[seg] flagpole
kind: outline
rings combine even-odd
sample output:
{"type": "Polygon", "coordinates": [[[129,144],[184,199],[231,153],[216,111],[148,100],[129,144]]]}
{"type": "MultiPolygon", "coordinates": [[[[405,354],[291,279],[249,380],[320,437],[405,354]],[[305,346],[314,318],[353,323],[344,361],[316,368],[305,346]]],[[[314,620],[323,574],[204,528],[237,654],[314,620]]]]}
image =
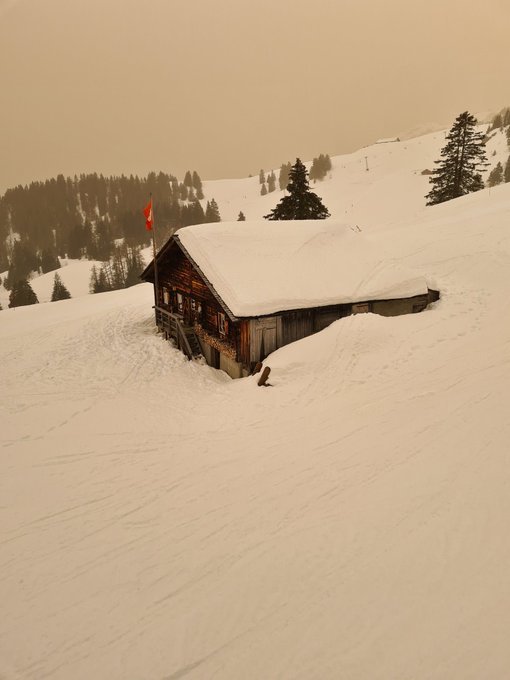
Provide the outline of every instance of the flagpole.
{"type": "MultiPolygon", "coordinates": [[[[156,249],[155,222],[152,195],[152,191],[150,197],[152,224],[152,235],[153,253],[154,271],[155,289],[154,291],[155,307],[158,307],[159,297],[158,266],[157,268],[156,249]]],[[[157,309],[156,311],[156,319],[157,317],[157,309]]]]}

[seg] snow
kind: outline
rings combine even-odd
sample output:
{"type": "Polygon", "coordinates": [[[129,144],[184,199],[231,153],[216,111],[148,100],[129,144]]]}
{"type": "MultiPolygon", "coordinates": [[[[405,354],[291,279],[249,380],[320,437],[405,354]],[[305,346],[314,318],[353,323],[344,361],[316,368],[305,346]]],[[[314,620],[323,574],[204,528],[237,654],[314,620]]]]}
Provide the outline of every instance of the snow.
{"type": "Polygon", "coordinates": [[[179,231],[178,238],[234,315],[241,317],[269,314],[280,311],[372,300],[404,298],[427,293],[427,284],[424,278],[404,270],[395,264],[380,245],[376,248],[355,228],[331,220],[317,221],[262,221],[226,222],[188,227],[179,231]]]}
{"type": "MultiPolygon", "coordinates": [[[[63,283],[69,291],[72,298],[84,296],[90,294],[90,279],[93,266],[99,271],[103,263],[99,261],[87,260],[60,259],[61,267],[60,269],[39,275],[34,275],[30,282],[30,284],[37,296],[39,303],[50,302],[53,290],[55,273],[58,273],[63,283]]],[[[9,302],[9,292],[2,286],[0,286],[0,303],[5,310],[8,306],[9,302]]],[[[140,252],[145,262],[149,262],[152,258],[152,248],[145,248],[140,252]]],[[[1,275],[2,280],[7,275],[7,271],[1,275]]]]}
{"type": "MultiPolygon", "coordinates": [[[[323,182],[339,213],[348,204],[350,216],[366,214],[366,223],[355,219],[375,248],[390,246],[395,265],[437,280],[443,297],[421,314],[389,318],[366,314],[342,319],[320,333],[276,351],[269,359],[271,388],[258,388],[254,377],[232,382],[225,374],[187,359],[154,332],[151,285],[1,312],[0,475],[0,675],[7,680],[258,679],[440,680],[506,678],[510,661],[507,636],[510,625],[509,453],[510,349],[510,184],[430,208],[423,207],[425,180],[418,172],[431,163],[438,140],[434,136],[405,144],[381,146],[379,160],[365,176],[352,157],[332,173],[343,185],[323,182]]],[[[232,181],[229,200],[233,211],[241,199],[232,181]]]]}
{"type": "MultiPolygon", "coordinates": [[[[346,155],[331,157],[332,170],[324,180],[311,183],[311,187],[323,200],[333,218],[347,224],[358,225],[364,232],[379,231],[383,226],[400,220],[404,217],[411,222],[424,209],[424,197],[430,189],[429,178],[421,174],[424,169],[435,169],[434,161],[438,159],[445,142],[445,130],[392,144],[375,144],[346,155]]],[[[214,197],[218,203],[222,220],[227,221],[236,220],[241,210],[248,220],[259,220],[273,209],[285,192],[276,191],[261,197],[258,173],[256,177],[233,180],[218,180],[204,182],[204,192],[208,198],[214,197]]],[[[509,152],[504,134],[499,132],[487,143],[487,155],[491,166],[487,168],[485,175],[500,161],[505,165],[509,152]]],[[[485,132],[488,125],[480,125],[477,130],[485,132]]],[[[278,177],[279,169],[275,168],[275,173],[278,177]]]]}

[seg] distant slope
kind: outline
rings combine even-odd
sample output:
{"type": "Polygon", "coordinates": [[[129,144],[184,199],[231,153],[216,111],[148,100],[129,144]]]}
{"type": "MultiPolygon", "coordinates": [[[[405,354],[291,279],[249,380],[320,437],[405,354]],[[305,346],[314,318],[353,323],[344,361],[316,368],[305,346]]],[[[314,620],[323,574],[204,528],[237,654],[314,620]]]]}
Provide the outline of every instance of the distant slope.
{"type": "MultiPolygon", "coordinates": [[[[446,130],[399,142],[367,146],[351,154],[332,157],[332,172],[325,180],[312,184],[312,189],[322,197],[333,218],[356,224],[363,228],[372,229],[405,217],[411,219],[425,207],[425,196],[429,190],[428,176],[422,175],[422,171],[434,169],[434,161],[439,159],[441,149],[444,145],[446,130]]],[[[223,220],[235,220],[241,210],[250,219],[259,219],[269,212],[284,194],[280,190],[260,197],[260,186],[258,176],[239,180],[223,180],[204,182],[204,188],[207,196],[214,196],[218,203],[223,220]]],[[[492,133],[487,146],[487,153],[491,166],[487,169],[486,176],[499,160],[505,165],[509,153],[504,132],[492,133]]],[[[479,129],[483,131],[488,127],[484,124],[479,129]]]]}

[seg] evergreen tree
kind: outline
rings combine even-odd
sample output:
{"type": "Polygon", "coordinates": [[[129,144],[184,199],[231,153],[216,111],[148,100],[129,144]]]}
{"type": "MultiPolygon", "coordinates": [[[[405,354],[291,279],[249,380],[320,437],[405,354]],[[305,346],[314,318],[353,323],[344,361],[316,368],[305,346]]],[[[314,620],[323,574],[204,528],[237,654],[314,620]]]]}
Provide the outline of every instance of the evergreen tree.
{"type": "Polygon", "coordinates": [[[29,283],[26,279],[19,279],[12,287],[9,298],[9,308],[30,305],[38,303],[38,300],[36,295],[29,283]]]}
{"type": "Polygon", "coordinates": [[[1,247],[6,245],[0,242],[0,271],[4,271],[8,270],[9,266],[9,261],[7,255],[7,254],[1,247]]]}
{"type": "Polygon", "coordinates": [[[75,224],[68,234],[66,253],[69,258],[74,259],[78,259],[82,257],[85,247],[83,230],[83,226],[80,224],[75,224]]]}
{"type": "Polygon", "coordinates": [[[313,158],[312,164],[309,175],[310,179],[314,181],[323,179],[331,169],[331,161],[329,155],[320,154],[318,158],[313,158]]]}
{"type": "Polygon", "coordinates": [[[54,283],[51,300],[52,302],[71,298],[70,292],[62,282],[58,273],[55,273],[54,279],[54,283]]]}
{"type": "Polygon", "coordinates": [[[508,148],[510,149],[510,126],[509,126],[506,131],[507,143],[508,148]]]}
{"type": "Polygon", "coordinates": [[[195,189],[197,198],[200,200],[204,198],[202,183],[201,179],[196,171],[193,171],[192,182],[192,184],[195,189]]]}
{"type": "Polygon", "coordinates": [[[295,164],[291,168],[287,190],[289,194],[283,197],[278,204],[265,218],[269,220],[294,220],[317,219],[324,219],[330,216],[329,212],[322,202],[321,198],[310,190],[307,172],[306,168],[298,157],[295,164]]]}
{"type": "Polygon", "coordinates": [[[506,163],[504,173],[504,182],[506,183],[510,182],[510,156],[509,156],[506,163]]]}
{"type": "Polygon", "coordinates": [[[102,261],[108,260],[114,250],[114,243],[107,220],[101,220],[96,224],[94,238],[95,247],[94,251],[91,255],[91,259],[96,259],[102,261]]]}
{"type": "Polygon", "coordinates": [[[498,162],[496,166],[492,170],[489,175],[487,182],[489,187],[493,187],[502,183],[503,181],[503,168],[501,162],[498,162]]]}
{"type": "Polygon", "coordinates": [[[259,183],[262,184],[265,182],[265,176],[264,171],[262,168],[259,172],[259,183]]]}
{"type": "Polygon", "coordinates": [[[99,272],[94,264],[91,271],[91,276],[90,280],[89,289],[91,293],[101,293],[110,290],[105,274],[102,267],[99,272]]]}
{"type": "Polygon", "coordinates": [[[282,164],[279,175],[279,184],[280,190],[285,190],[289,182],[289,178],[291,169],[291,163],[289,162],[286,164],[282,164]]]}
{"type": "Polygon", "coordinates": [[[184,185],[191,188],[193,186],[192,175],[191,177],[191,173],[189,170],[185,173],[184,182],[183,180],[184,185]]]}
{"type": "Polygon", "coordinates": [[[510,108],[506,108],[503,113],[503,126],[506,127],[510,125],[510,108]]]}
{"type": "Polygon", "coordinates": [[[268,193],[267,190],[266,185],[264,182],[261,186],[260,193],[263,197],[264,196],[268,193]]]}
{"type": "Polygon", "coordinates": [[[196,224],[201,224],[205,222],[205,214],[203,209],[199,201],[195,200],[191,205],[187,207],[186,213],[183,217],[183,226],[191,225],[196,224]]]}
{"type": "Polygon", "coordinates": [[[274,192],[276,187],[276,177],[273,170],[271,172],[267,177],[267,187],[268,193],[274,192]]]}
{"type": "Polygon", "coordinates": [[[47,273],[61,267],[59,259],[54,251],[47,248],[43,250],[41,256],[41,267],[42,273],[47,273]]]}
{"type": "Polygon", "coordinates": [[[488,164],[485,152],[484,134],[475,131],[476,120],[470,113],[464,112],[458,116],[447,136],[447,143],[441,151],[442,159],[435,162],[438,166],[432,173],[428,181],[434,186],[426,197],[428,205],[433,205],[459,197],[466,194],[480,190],[484,186],[480,172],[488,164]]]}
{"type": "Polygon", "coordinates": [[[11,290],[14,284],[24,279],[27,279],[32,271],[37,271],[39,264],[38,258],[31,245],[28,241],[23,242],[19,241],[15,241],[13,247],[10,264],[7,276],[4,281],[4,285],[7,290],[11,290]]]}
{"type": "Polygon", "coordinates": [[[497,113],[493,118],[491,130],[500,129],[503,125],[503,119],[501,113],[497,113]]]}
{"type": "Polygon", "coordinates": [[[124,283],[124,287],[126,288],[140,283],[140,275],[144,269],[144,262],[139,247],[128,249],[126,255],[126,274],[124,283]]]}
{"type": "Polygon", "coordinates": [[[214,198],[209,202],[208,200],[205,213],[205,223],[221,222],[221,219],[218,206],[214,198]]]}
{"type": "Polygon", "coordinates": [[[246,218],[243,212],[241,211],[240,210],[237,221],[246,221],[246,218]]]}
{"type": "Polygon", "coordinates": [[[188,187],[183,183],[182,182],[179,186],[179,198],[183,201],[187,200],[188,196],[188,187]]]}

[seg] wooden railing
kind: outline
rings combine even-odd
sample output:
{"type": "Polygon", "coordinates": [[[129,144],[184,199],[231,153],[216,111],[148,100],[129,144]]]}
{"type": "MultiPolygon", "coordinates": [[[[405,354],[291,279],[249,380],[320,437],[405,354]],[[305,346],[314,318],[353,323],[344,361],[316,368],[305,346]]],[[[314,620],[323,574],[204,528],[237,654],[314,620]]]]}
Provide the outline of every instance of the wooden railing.
{"type": "MultiPolygon", "coordinates": [[[[155,318],[157,327],[164,332],[175,341],[177,345],[186,355],[190,359],[197,355],[192,350],[188,336],[189,333],[195,333],[191,327],[186,329],[184,325],[184,320],[182,316],[171,312],[159,306],[155,306],[155,318]]],[[[195,345],[199,347],[198,340],[195,345]]]]}

